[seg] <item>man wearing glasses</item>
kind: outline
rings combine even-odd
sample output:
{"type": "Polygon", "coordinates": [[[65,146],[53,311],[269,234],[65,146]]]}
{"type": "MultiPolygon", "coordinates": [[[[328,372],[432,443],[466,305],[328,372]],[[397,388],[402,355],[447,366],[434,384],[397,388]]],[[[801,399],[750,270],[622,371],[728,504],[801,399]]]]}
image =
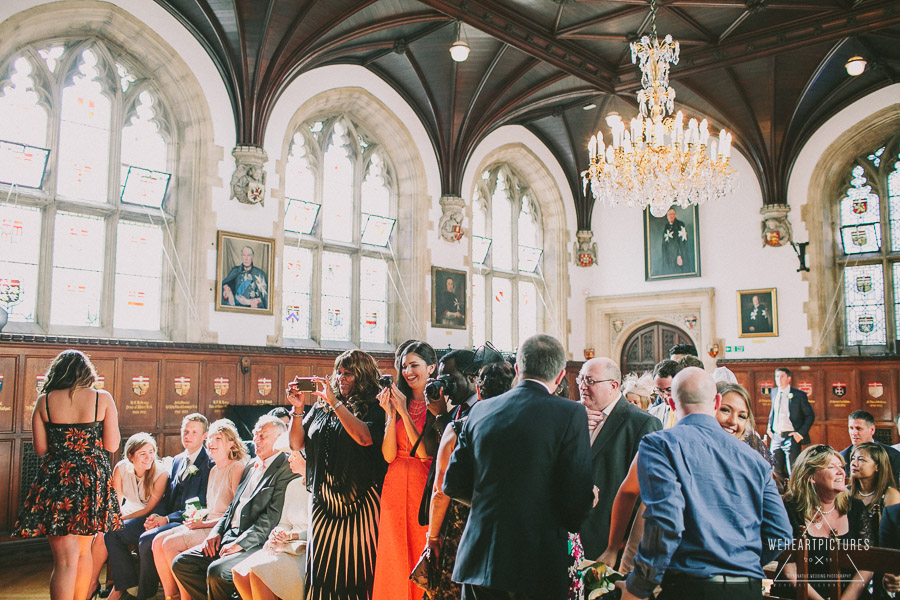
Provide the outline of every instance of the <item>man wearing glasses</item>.
{"type": "Polygon", "coordinates": [[[609,358],[598,357],[585,362],[577,378],[580,401],[588,411],[591,445],[593,483],[600,489],[598,502],[591,511],[580,532],[587,560],[595,560],[607,549],[612,505],[619,487],[626,475],[643,436],[662,428],[659,420],[625,400],[621,393],[621,372],[616,363],[609,358]]]}

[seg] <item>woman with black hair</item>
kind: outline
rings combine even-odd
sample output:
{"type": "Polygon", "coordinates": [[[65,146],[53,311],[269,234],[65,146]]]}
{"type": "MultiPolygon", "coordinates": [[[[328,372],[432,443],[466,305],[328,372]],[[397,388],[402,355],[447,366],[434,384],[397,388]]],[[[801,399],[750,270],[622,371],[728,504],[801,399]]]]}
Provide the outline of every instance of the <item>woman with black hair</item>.
{"type": "Polygon", "coordinates": [[[306,556],[306,599],[311,600],[364,600],[371,597],[375,568],[381,494],[385,465],[380,452],[385,416],[377,400],[379,372],[374,359],[362,350],[349,350],[336,358],[333,373],[329,378],[313,377],[317,387],[314,394],[319,400],[304,418],[305,402],[295,382],[290,383],[286,395],[293,406],[289,437],[291,449],[306,451],[306,484],[311,496],[310,528],[306,556]]]}
{"type": "Polygon", "coordinates": [[[411,340],[401,345],[395,353],[395,366],[400,376],[395,384],[381,391],[378,398],[387,415],[382,450],[383,457],[389,464],[385,480],[381,509],[380,534],[373,600],[419,600],[423,591],[408,579],[419,557],[420,549],[418,542],[426,535],[426,527],[419,525],[418,513],[432,458],[437,449],[438,433],[432,425],[434,417],[428,409],[424,389],[435,368],[437,360],[433,348],[425,342],[411,340]]]}
{"type": "Polygon", "coordinates": [[[35,480],[32,484],[13,529],[13,536],[23,538],[47,535],[55,564],[50,579],[50,599],[83,599],[87,597],[92,568],[91,543],[95,534],[120,528],[121,524],[118,498],[113,487],[111,469],[107,453],[117,451],[120,442],[117,409],[110,393],[91,389],[97,377],[94,367],[86,355],[76,350],[65,350],[51,364],[33,411],[32,424],[34,451],[42,460],[35,480]]]}

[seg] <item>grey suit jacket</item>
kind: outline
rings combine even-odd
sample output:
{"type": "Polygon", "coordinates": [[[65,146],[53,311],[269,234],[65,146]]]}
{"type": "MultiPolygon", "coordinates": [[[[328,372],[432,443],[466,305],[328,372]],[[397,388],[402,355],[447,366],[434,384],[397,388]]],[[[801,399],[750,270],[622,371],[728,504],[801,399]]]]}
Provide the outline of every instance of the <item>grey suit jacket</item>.
{"type": "Polygon", "coordinates": [[[265,542],[270,532],[280,521],[283,508],[286,488],[289,482],[298,476],[291,471],[287,457],[284,453],[280,453],[269,466],[253,491],[241,514],[239,527],[233,529],[231,522],[245,488],[248,484],[253,462],[248,463],[243,472],[241,481],[232,502],[222,518],[216,526],[214,531],[223,537],[223,544],[237,542],[245,551],[261,547],[265,542]]]}
{"type": "Polygon", "coordinates": [[[595,560],[606,550],[609,535],[612,506],[619,487],[626,476],[632,461],[638,450],[639,444],[644,435],[662,429],[660,420],[630,403],[621,395],[619,400],[602,427],[591,447],[593,483],[599,487],[599,500],[596,506],[591,510],[580,531],[581,539],[587,560],[595,560]]]}

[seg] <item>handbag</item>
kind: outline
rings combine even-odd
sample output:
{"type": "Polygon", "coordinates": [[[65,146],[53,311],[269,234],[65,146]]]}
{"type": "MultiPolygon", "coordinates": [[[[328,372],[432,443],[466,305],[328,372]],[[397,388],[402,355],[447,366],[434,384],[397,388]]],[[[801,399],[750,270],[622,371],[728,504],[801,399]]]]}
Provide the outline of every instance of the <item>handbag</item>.
{"type": "Polygon", "coordinates": [[[421,554],[409,577],[412,582],[424,590],[430,592],[434,592],[434,586],[437,582],[437,562],[430,547],[426,547],[421,554]]]}

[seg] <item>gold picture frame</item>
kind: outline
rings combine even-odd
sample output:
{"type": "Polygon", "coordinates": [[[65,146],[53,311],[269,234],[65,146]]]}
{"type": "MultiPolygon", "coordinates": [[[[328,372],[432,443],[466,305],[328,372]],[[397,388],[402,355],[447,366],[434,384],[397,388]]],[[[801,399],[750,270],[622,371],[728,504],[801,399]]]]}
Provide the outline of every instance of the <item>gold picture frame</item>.
{"type": "Polygon", "coordinates": [[[743,338],[760,337],[778,337],[777,301],[776,288],[767,288],[765,289],[743,290],[737,291],[738,322],[739,337],[743,338]]]}
{"type": "Polygon", "coordinates": [[[218,231],[217,239],[216,300],[215,309],[219,311],[266,315],[274,315],[271,284],[274,267],[275,240],[231,232],[218,231]]]}

